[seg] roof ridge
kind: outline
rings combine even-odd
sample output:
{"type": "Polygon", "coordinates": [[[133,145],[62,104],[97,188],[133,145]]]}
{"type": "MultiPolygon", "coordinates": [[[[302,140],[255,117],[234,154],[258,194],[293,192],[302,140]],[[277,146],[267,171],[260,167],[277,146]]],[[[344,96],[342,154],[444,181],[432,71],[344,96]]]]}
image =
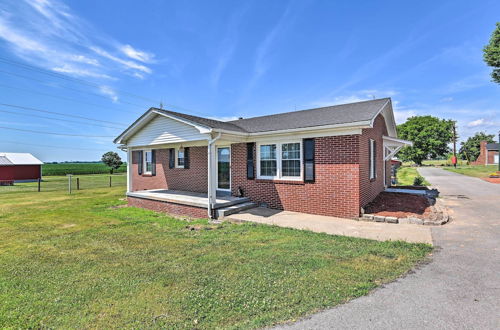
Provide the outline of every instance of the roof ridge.
{"type": "Polygon", "coordinates": [[[379,101],[386,100],[390,100],[390,96],[385,98],[381,98],[377,99],[367,100],[355,102],[345,103],[326,106],[315,108],[304,109],[291,111],[276,113],[267,115],[251,117],[229,121],[226,123],[232,123],[237,124],[235,123],[239,121],[250,120],[257,118],[261,118],[273,116],[280,115],[295,113],[299,113],[309,111],[318,110],[335,107],[339,107],[349,105],[353,105],[363,103],[379,101]]]}

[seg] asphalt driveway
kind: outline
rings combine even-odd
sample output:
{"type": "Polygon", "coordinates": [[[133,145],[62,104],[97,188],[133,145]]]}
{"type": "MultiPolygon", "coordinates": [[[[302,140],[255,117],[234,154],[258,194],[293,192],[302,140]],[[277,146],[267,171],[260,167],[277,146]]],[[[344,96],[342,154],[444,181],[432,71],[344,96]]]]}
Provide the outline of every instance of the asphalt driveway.
{"type": "Polygon", "coordinates": [[[431,184],[439,189],[444,202],[450,208],[453,221],[445,226],[432,228],[432,236],[437,249],[430,263],[403,278],[391,283],[369,295],[332,309],[321,312],[294,324],[280,327],[295,329],[500,329],[500,185],[450,172],[437,168],[422,168],[418,170],[431,184]]]}

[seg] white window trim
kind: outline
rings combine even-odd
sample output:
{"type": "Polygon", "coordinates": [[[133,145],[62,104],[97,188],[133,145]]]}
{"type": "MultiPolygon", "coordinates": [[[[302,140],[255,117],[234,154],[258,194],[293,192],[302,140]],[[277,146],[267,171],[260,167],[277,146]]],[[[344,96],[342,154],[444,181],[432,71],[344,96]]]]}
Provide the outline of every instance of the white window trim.
{"type": "Polygon", "coordinates": [[[232,172],[231,153],[231,145],[217,145],[216,148],[215,159],[216,157],[216,173],[215,177],[216,181],[216,190],[221,191],[231,191],[232,185],[232,172]],[[229,187],[230,188],[226,189],[219,188],[218,173],[218,149],[220,148],[228,148],[229,150],[229,187]]]}
{"type": "Polygon", "coordinates": [[[370,138],[369,158],[369,179],[371,180],[376,179],[375,162],[376,162],[375,155],[375,140],[371,139],[370,138]]]}
{"type": "MultiPolygon", "coordinates": [[[[181,149],[180,147],[176,147],[178,148],[175,148],[175,168],[184,168],[184,165],[179,165],[178,162],[179,157],[178,156],[179,150],[181,149]]],[[[184,148],[184,161],[185,159],[185,147],[182,148],[183,150],[184,148]]]]}
{"type": "Polygon", "coordinates": [[[277,141],[270,140],[268,141],[256,143],[256,157],[257,179],[270,180],[296,181],[303,181],[303,167],[303,145],[302,140],[283,140],[277,141]],[[300,147],[300,176],[282,176],[282,145],[290,143],[299,143],[300,147]],[[277,171],[276,176],[261,176],[260,166],[261,162],[260,155],[260,146],[265,145],[273,145],[274,143],[276,146],[276,153],[277,171]]]}
{"type": "Polygon", "coordinates": [[[152,153],[152,149],[144,149],[143,152],[143,174],[147,175],[151,175],[152,173],[152,171],[147,171],[147,160],[146,153],[148,152],[152,153]]]}

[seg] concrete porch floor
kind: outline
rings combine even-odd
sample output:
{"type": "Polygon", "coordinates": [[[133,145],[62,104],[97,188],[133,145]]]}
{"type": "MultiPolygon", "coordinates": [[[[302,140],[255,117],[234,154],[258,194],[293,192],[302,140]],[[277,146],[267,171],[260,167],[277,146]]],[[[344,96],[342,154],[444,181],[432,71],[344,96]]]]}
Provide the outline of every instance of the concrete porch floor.
{"type": "Polygon", "coordinates": [[[427,243],[432,245],[431,229],[427,227],[410,224],[392,224],[360,221],[326,216],[315,215],[257,207],[226,217],[227,220],[239,222],[252,222],[290,228],[310,230],[316,232],[321,232],[329,234],[347,236],[370,239],[382,241],[391,240],[393,241],[398,240],[415,243],[427,243]]]}
{"type": "MultiPolygon", "coordinates": [[[[207,193],[202,193],[185,191],[160,189],[155,189],[153,190],[147,190],[128,192],[126,196],[145,199],[161,201],[204,208],[208,208],[208,198],[207,193]]],[[[249,200],[248,198],[243,198],[231,196],[229,192],[217,192],[217,196],[215,208],[221,208],[245,202],[249,200]]]]}

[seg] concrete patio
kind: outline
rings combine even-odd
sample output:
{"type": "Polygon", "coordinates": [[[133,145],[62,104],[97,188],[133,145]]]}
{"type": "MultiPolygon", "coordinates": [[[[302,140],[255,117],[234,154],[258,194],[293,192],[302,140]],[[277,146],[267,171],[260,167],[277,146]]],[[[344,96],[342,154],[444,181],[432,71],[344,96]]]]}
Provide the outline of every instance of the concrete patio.
{"type": "Polygon", "coordinates": [[[423,226],[418,226],[411,224],[393,224],[368,222],[325,216],[315,215],[257,207],[226,217],[227,220],[237,222],[253,222],[291,228],[307,230],[335,235],[349,236],[383,241],[392,240],[392,241],[399,240],[415,243],[423,243],[432,244],[431,228],[423,226]]]}

